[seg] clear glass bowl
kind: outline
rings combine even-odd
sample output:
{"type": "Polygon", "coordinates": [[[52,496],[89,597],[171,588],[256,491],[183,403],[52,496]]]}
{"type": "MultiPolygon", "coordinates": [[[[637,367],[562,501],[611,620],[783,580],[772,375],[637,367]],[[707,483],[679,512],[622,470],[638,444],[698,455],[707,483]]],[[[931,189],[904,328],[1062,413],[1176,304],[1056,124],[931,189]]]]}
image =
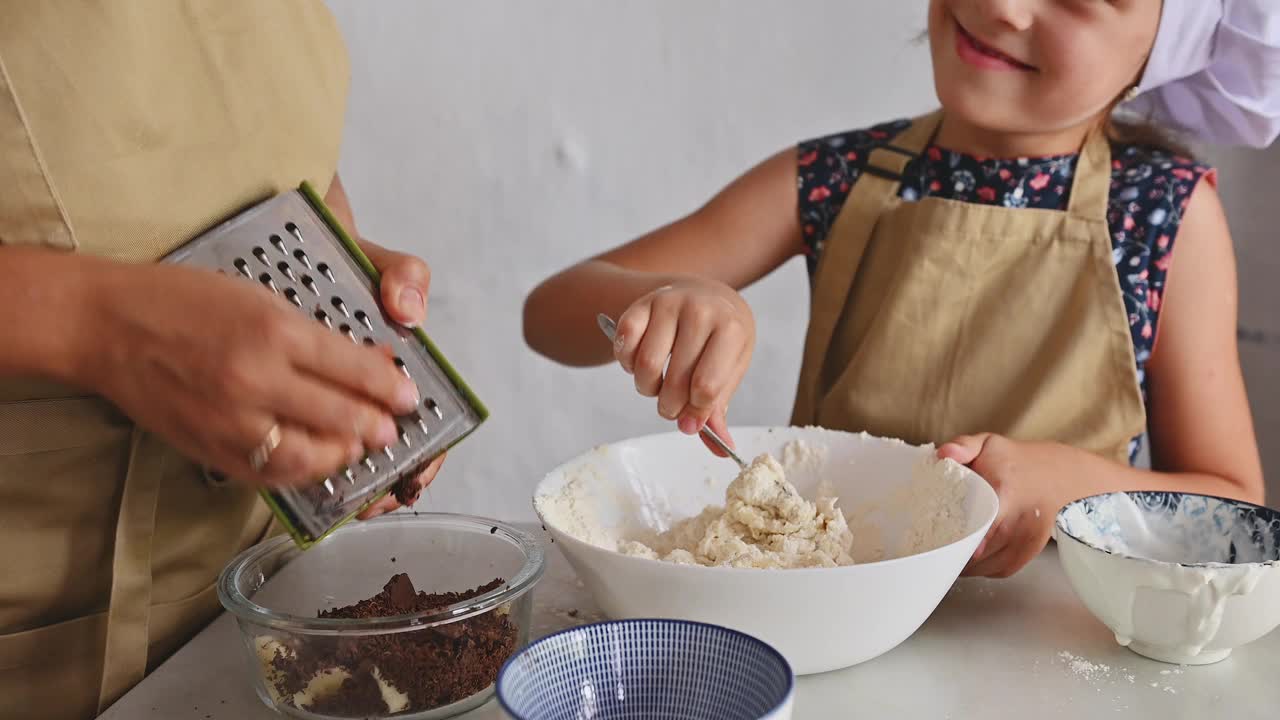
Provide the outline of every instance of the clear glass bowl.
{"type": "Polygon", "coordinates": [[[304,552],[287,535],[271,539],[245,551],[223,570],[217,586],[221,602],[238,620],[255,687],[264,703],[284,714],[309,719],[391,717],[410,720],[451,717],[479,706],[493,696],[493,684],[503,663],[527,642],[532,606],[532,589],[544,571],[544,550],[531,534],[490,519],[460,515],[401,512],[366,522],[348,524],[304,552]],[[354,604],[378,594],[397,573],[406,573],[417,591],[462,594],[501,579],[501,585],[474,597],[419,613],[364,619],[319,618],[318,612],[354,604]]]}

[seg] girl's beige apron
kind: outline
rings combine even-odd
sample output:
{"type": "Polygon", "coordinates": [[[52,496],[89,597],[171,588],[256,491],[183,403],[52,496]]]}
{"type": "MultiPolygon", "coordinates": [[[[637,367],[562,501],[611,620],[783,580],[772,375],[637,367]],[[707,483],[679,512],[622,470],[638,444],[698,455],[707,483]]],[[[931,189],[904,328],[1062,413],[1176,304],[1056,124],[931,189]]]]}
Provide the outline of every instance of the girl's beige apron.
{"type": "MultiPolygon", "coordinates": [[[[320,0],[189,0],[148,3],[78,0],[0,1],[0,243],[40,245],[132,262],[152,262],[215,223],[254,203],[308,180],[323,192],[335,173],[348,79],[347,53],[333,20],[320,0]]],[[[0,382],[0,717],[89,718],[106,707],[218,612],[213,580],[230,557],[265,535],[270,515],[249,487],[210,487],[196,468],[98,397],[35,380],[0,382]]]]}
{"type": "Polygon", "coordinates": [[[817,269],[793,423],[863,431],[919,443],[940,443],[965,433],[993,432],[1024,440],[1055,440],[1127,463],[1129,443],[1145,429],[1145,411],[1138,384],[1133,346],[1114,261],[1106,216],[1111,180],[1110,146],[1101,132],[1091,133],[1080,155],[1067,212],[985,206],[936,198],[906,203],[897,196],[906,163],[926,149],[942,117],[937,113],[916,121],[887,147],[875,150],[833,227],[817,269]]]}

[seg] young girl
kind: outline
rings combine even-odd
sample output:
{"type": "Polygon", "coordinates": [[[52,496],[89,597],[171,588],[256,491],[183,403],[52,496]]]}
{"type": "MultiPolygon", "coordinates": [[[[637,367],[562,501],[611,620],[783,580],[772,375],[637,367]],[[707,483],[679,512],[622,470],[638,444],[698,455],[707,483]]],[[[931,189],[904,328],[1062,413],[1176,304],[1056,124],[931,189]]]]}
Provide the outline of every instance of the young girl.
{"type": "MultiPolygon", "coordinates": [[[[1006,577],[1030,561],[1047,543],[1057,508],[1079,497],[1116,490],[1173,490],[1261,501],[1261,469],[1236,347],[1236,278],[1231,241],[1211,169],[1185,158],[1151,129],[1113,121],[1113,108],[1160,79],[1143,100],[1152,114],[1174,114],[1212,139],[1267,143],[1274,135],[1275,114],[1265,110],[1276,80],[1263,69],[1233,87],[1258,91],[1248,98],[1227,95],[1221,63],[1238,59],[1247,33],[1228,34],[1232,3],[1170,0],[1163,6],[1146,0],[931,0],[928,33],[941,112],[803,143],[762,162],[693,214],[547,280],[527,300],[524,329],[531,347],[567,365],[597,365],[617,358],[643,395],[657,398],[659,413],[692,435],[706,423],[725,435],[725,412],[750,360],[756,333],[751,310],[738,292],[799,253],[807,258],[812,280],[811,314],[792,421],[939,444],[939,454],[969,465],[990,482],[1000,496],[1000,515],[966,570],[971,574],[1006,577]],[[610,349],[594,325],[597,311],[620,317],[617,341],[610,349]],[[1155,471],[1131,466],[1144,431],[1149,434],[1155,471]]],[[[1243,21],[1262,23],[1267,12],[1253,5],[1243,21]]]]}

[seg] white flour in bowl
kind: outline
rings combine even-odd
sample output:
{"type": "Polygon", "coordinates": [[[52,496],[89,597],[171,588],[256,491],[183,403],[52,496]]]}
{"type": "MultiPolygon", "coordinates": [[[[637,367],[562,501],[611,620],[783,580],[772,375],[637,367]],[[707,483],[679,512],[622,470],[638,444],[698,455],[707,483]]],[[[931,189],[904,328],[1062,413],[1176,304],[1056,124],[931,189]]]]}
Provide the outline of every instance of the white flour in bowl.
{"type": "Polygon", "coordinates": [[[707,507],[700,515],[681,521],[668,531],[646,541],[625,541],[619,547],[623,553],[684,564],[762,568],[831,567],[854,564],[850,554],[853,538],[843,513],[835,506],[836,498],[819,496],[814,502],[806,501],[786,478],[782,465],[772,455],[764,454],[755,459],[728,487],[724,507],[707,507]]]}
{"type": "MultiPolygon", "coordinates": [[[[794,440],[783,447],[782,462],[767,454],[759,457],[726,489],[724,505],[706,507],[700,514],[674,523],[664,532],[619,532],[601,522],[597,499],[589,494],[593,478],[580,475],[570,478],[558,492],[535,500],[545,520],[576,539],[626,554],[684,564],[778,569],[840,566],[918,554],[954,542],[964,535],[966,485],[962,468],[951,460],[939,461],[929,452],[923,453],[910,478],[881,501],[852,507],[846,518],[829,483],[820,481],[813,501],[804,498],[786,476],[802,472],[819,478],[828,458],[826,447],[794,440]],[[885,552],[882,523],[887,517],[906,518],[905,536],[896,553],[885,552]]],[[[661,520],[647,524],[651,527],[669,527],[660,509],[630,498],[613,498],[622,514],[661,520]]],[[[844,471],[866,471],[855,466],[844,471]]]]}

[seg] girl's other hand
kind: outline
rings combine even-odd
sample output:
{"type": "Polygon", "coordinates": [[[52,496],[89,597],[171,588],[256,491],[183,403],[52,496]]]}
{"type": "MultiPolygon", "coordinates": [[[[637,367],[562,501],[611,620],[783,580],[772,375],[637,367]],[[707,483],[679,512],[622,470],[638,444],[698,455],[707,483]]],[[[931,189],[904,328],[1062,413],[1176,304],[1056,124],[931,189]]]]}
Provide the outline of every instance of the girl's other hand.
{"type": "Polygon", "coordinates": [[[1070,454],[1084,452],[1060,444],[1019,442],[995,434],[979,434],[960,437],[938,448],[937,455],[968,466],[985,479],[997,493],[1000,505],[997,517],[964,571],[963,575],[1007,578],[1020,570],[1043,550],[1051,536],[1057,511],[1067,502],[1062,493],[1057,475],[1057,468],[1072,467],[1070,454]]]}
{"type": "MultiPolygon", "coordinates": [[[[623,369],[634,376],[636,389],[642,396],[658,398],[658,412],[663,418],[676,421],[681,431],[692,436],[708,425],[732,446],[726,427],[727,405],[749,367],[755,339],[754,317],[747,303],[735,290],[721,282],[697,277],[683,278],[640,297],[620,316],[613,352],[623,369]]],[[[722,454],[709,444],[714,453],[722,454]]]]}

